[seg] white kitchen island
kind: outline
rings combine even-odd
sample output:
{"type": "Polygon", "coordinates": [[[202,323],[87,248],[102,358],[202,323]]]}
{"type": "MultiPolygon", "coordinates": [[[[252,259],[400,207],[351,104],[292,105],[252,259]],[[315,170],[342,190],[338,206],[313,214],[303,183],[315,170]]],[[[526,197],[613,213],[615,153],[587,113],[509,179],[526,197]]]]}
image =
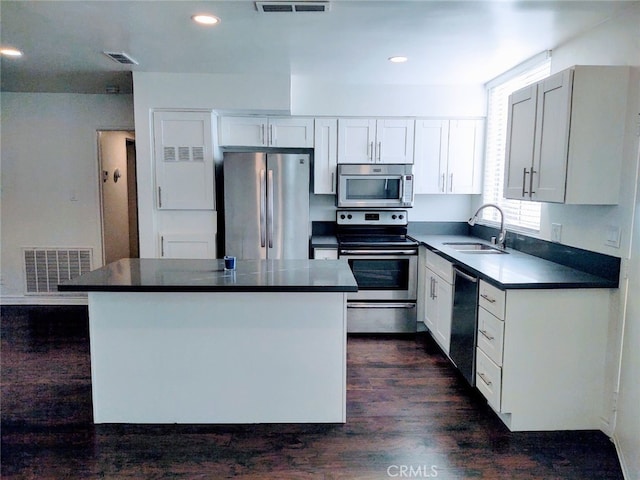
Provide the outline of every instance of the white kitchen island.
{"type": "Polygon", "coordinates": [[[358,288],[346,262],[321,260],[239,261],[237,272],[224,272],[221,260],[124,259],[60,285],[60,291],[88,291],[94,423],[340,423],[346,421],[346,294],[358,288]]]}

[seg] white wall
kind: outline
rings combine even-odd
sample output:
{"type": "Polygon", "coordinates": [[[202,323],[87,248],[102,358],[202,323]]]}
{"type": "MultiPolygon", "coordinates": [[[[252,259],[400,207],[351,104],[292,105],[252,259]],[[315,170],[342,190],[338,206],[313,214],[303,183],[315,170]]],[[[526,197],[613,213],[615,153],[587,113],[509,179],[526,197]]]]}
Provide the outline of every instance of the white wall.
{"type": "Polygon", "coordinates": [[[293,76],[291,84],[292,115],[333,116],[433,116],[441,117],[456,116],[483,117],[486,112],[486,95],[483,85],[381,85],[342,83],[334,79],[313,78],[302,76],[293,76]]]}
{"type": "MultiPolygon", "coordinates": [[[[388,85],[341,83],[338,79],[298,76],[293,76],[291,82],[291,115],[310,116],[370,116],[451,117],[484,117],[486,112],[486,95],[484,85],[388,85]]],[[[465,221],[469,218],[473,196],[469,195],[416,195],[414,207],[409,211],[410,221],[465,221]]],[[[335,220],[335,197],[312,195],[310,203],[310,220],[335,220]]]]}
{"type": "MultiPolygon", "coordinates": [[[[206,212],[183,213],[158,211],[155,207],[155,195],[152,150],[151,114],[154,109],[207,109],[219,112],[286,114],[309,116],[462,116],[476,117],[485,115],[485,94],[482,85],[464,86],[426,86],[353,85],[301,77],[186,74],[142,73],[134,72],[134,78],[140,237],[140,256],[145,257],[159,257],[158,232],[180,228],[193,231],[205,225],[208,231],[215,222],[206,212]]],[[[466,220],[469,215],[471,195],[456,196],[417,196],[415,208],[411,212],[411,220],[466,220]]],[[[310,220],[335,220],[335,197],[311,195],[310,220]]]]}
{"type": "MultiPolygon", "coordinates": [[[[466,222],[470,215],[472,199],[476,196],[466,195],[416,195],[415,200],[414,207],[408,210],[408,218],[410,222],[421,221],[446,222],[466,222]]],[[[334,195],[312,195],[310,201],[310,221],[336,221],[336,199],[334,195]]]]}
{"type": "Polygon", "coordinates": [[[4,303],[37,303],[37,298],[23,298],[24,284],[21,247],[25,246],[88,247],[93,248],[93,266],[101,265],[102,254],[99,197],[99,175],[97,151],[97,130],[120,129],[133,129],[133,104],[131,95],[99,95],[20,93],[0,93],[2,112],[2,142],[1,146],[2,188],[1,242],[2,282],[0,292],[4,303]]]}
{"type": "MultiPolygon", "coordinates": [[[[551,223],[562,223],[562,243],[621,257],[623,267],[620,288],[614,298],[609,333],[609,353],[606,385],[611,395],[608,400],[609,412],[613,410],[613,393],[619,389],[617,418],[610,412],[603,429],[614,436],[626,478],[630,480],[640,478],[640,351],[640,226],[638,188],[639,151],[640,71],[634,69],[630,92],[619,205],[610,207],[543,205],[541,235],[548,239],[551,223]],[[620,226],[622,233],[620,249],[604,246],[604,234],[609,225],[620,226]],[[628,271],[628,282],[624,273],[628,271]]],[[[640,68],[640,6],[635,5],[618,17],[554,49],[552,60],[552,71],[556,72],[575,64],[628,65],[640,68]]]]}
{"type": "MultiPolygon", "coordinates": [[[[629,263],[628,296],[623,326],[623,343],[620,361],[620,369],[618,411],[615,426],[614,436],[625,472],[627,479],[640,478],[640,305],[640,175],[636,175],[636,195],[633,240],[629,263]]],[[[640,163],[640,149],[637,156],[640,163]]]]}
{"type": "MultiPolygon", "coordinates": [[[[630,86],[621,179],[620,202],[615,206],[569,206],[554,204],[543,205],[541,223],[541,235],[545,238],[550,238],[550,223],[558,223],[562,225],[562,243],[623,258],[627,256],[630,244],[631,233],[630,229],[633,210],[635,186],[633,178],[629,173],[635,171],[637,146],[638,112],[637,108],[639,91],[640,75],[638,71],[634,71],[630,86]],[[605,244],[606,234],[609,226],[619,227],[621,231],[621,244],[619,248],[609,246],[605,244]]],[[[552,59],[552,74],[573,65],[628,65],[640,68],[640,7],[635,7],[613,21],[606,22],[590,32],[554,49],[552,59]]]]}

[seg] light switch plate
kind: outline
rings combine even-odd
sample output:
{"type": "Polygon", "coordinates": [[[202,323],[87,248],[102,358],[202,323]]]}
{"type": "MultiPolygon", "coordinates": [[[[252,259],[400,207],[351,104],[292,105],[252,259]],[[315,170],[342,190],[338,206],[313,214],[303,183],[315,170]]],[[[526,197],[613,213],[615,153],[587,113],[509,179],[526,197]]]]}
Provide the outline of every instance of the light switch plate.
{"type": "Polygon", "coordinates": [[[608,225],[607,229],[605,245],[617,248],[621,247],[620,246],[621,232],[620,227],[613,225],[608,225]]]}
{"type": "Polygon", "coordinates": [[[561,224],[556,223],[552,223],[551,226],[551,241],[554,242],[559,243],[561,242],[562,226],[561,224]]]}

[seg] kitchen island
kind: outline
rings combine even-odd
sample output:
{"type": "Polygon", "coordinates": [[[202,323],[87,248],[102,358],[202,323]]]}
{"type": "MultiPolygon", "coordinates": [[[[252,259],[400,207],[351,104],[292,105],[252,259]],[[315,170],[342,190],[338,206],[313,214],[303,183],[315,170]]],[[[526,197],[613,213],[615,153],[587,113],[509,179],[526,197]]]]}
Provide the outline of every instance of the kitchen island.
{"type": "Polygon", "coordinates": [[[346,420],[346,293],[357,290],[357,285],[346,262],[323,260],[239,260],[236,271],[225,271],[221,260],[123,259],[59,285],[59,291],[88,291],[94,423],[340,423],[346,420]]]}

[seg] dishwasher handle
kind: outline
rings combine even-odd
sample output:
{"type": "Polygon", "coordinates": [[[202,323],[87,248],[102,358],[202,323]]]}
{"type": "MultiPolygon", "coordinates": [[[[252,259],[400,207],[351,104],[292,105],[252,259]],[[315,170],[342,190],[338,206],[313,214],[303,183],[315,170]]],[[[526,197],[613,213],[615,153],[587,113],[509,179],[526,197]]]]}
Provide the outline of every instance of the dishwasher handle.
{"type": "Polygon", "coordinates": [[[455,276],[459,276],[471,282],[476,283],[477,283],[478,279],[477,277],[474,277],[462,271],[455,267],[453,267],[454,274],[455,276]]]}

